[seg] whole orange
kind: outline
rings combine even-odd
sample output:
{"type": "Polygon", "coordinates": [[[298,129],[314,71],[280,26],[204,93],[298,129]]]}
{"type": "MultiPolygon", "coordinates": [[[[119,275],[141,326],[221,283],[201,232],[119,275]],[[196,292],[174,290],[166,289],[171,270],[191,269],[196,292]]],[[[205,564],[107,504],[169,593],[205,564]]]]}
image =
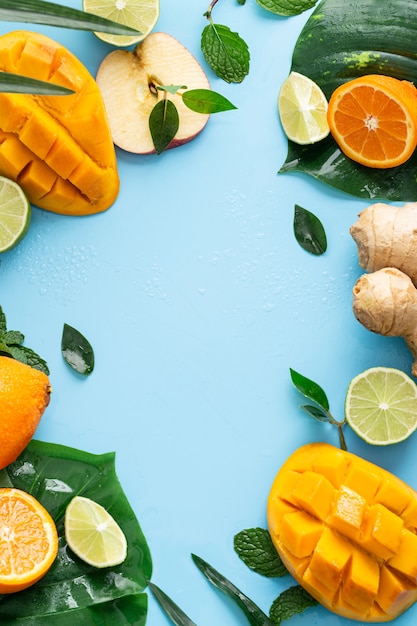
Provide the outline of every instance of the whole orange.
{"type": "Polygon", "coordinates": [[[44,412],[50,401],[51,387],[48,375],[8,356],[0,356],[0,469],[4,468],[15,460],[27,445],[33,436],[44,412]]]}

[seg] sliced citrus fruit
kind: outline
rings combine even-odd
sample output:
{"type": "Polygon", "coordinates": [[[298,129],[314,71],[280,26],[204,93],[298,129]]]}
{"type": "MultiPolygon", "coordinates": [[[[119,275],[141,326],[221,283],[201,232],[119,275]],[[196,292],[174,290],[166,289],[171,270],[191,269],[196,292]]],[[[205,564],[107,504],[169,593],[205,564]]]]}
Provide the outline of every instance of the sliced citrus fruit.
{"type": "Polygon", "coordinates": [[[387,168],[401,165],[411,156],[417,146],[417,90],[412,83],[381,75],[366,75],[347,82],[339,86],[330,97],[328,111],[328,121],[332,135],[344,154],[353,160],[365,166],[376,168],[387,168]]]}
{"type": "Polygon", "coordinates": [[[153,29],[159,17],[160,7],[159,0],[83,0],[83,9],[87,12],[95,14],[130,27],[140,31],[140,35],[124,36],[95,32],[95,35],[102,40],[112,45],[122,47],[136,44],[143,40],[153,29]]]}
{"type": "Polygon", "coordinates": [[[65,514],[65,537],[69,547],[80,559],[97,568],[111,567],[121,563],[125,560],[127,552],[127,543],[124,533],[114,519],[103,506],[88,498],[81,496],[75,496],[68,505],[65,514]]]}
{"type": "Polygon", "coordinates": [[[46,509],[31,495],[21,490],[13,488],[0,488],[0,594],[13,593],[24,589],[32,585],[43,577],[49,569],[54,561],[58,550],[58,537],[55,523],[46,509]]]}
{"type": "Polygon", "coordinates": [[[374,445],[384,445],[393,444],[405,440],[417,429],[417,384],[403,372],[395,368],[375,367],[367,370],[352,379],[348,387],[345,403],[345,414],[346,420],[356,434],[367,442],[374,445]]]}
{"type": "Polygon", "coordinates": [[[0,176],[0,253],[11,249],[21,241],[29,229],[31,217],[31,207],[23,191],[19,185],[10,179],[0,176]]]}
{"type": "Polygon", "coordinates": [[[288,139],[298,144],[312,144],[325,138],[329,133],[329,128],[327,120],[327,111],[328,105],[326,97],[320,87],[308,77],[296,72],[291,72],[282,85],[278,97],[278,110],[283,129],[288,139]]]}

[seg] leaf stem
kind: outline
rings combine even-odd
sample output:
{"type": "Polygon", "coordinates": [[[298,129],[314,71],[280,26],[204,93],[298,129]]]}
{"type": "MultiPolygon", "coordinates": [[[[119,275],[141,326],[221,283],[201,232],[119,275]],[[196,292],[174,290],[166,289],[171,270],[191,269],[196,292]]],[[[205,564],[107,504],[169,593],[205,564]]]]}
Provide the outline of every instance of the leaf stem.
{"type": "Polygon", "coordinates": [[[207,19],[211,21],[211,17],[212,11],[218,0],[212,0],[207,10],[204,14],[205,17],[207,17],[207,19]]]}

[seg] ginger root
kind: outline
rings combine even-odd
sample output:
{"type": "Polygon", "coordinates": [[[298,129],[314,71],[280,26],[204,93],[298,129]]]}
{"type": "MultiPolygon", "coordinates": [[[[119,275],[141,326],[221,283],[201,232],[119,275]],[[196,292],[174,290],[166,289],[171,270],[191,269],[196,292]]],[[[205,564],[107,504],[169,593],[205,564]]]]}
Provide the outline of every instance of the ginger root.
{"type": "Polygon", "coordinates": [[[395,267],[409,276],[417,287],[417,202],[405,204],[401,207],[380,203],[373,204],[361,212],[356,223],[352,225],[349,231],[357,245],[360,266],[370,273],[385,267],[395,267]]]}
{"type": "Polygon", "coordinates": [[[353,290],[353,312],[358,321],[370,331],[386,336],[403,337],[414,358],[414,362],[412,366],[412,375],[417,378],[417,290],[410,277],[395,267],[385,267],[372,273],[363,275],[356,281],[353,290]]]}

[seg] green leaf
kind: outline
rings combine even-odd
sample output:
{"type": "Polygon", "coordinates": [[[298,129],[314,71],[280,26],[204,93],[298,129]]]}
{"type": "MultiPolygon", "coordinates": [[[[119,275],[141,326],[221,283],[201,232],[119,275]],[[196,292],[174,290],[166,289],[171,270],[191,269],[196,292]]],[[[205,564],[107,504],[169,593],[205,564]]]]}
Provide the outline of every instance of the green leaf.
{"type": "Polygon", "coordinates": [[[238,33],[232,32],[227,26],[211,23],[203,29],[201,40],[201,48],[207,62],[216,74],[226,82],[231,83],[241,83],[249,71],[250,56],[248,47],[245,41],[240,37],[238,33]]]}
{"type": "Polygon", "coordinates": [[[278,15],[285,16],[291,16],[299,14],[313,7],[317,2],[317,0],[257,0],[257,2],[260,6],[269,11],[278,15]]]}
{"type": "Polygon", "coordinates": [[[322,388],[316,383],[292,369],[290,367],[290,373],[292,382],[294,385],[303,395],[317,404],[325,411],[329,411],[329,403],[326,394],[322,388]]]}
{"type": "Polygon", "coordinates": [[[11,357],[30,366],[43,372],[47,375],[49,375],[49,369],[45,360],[41,358],[38,354],[31,349],[25,346],[19,345],[10,345],[8,352],[11,357]]]}
{"type": "Polygon", "coordinates": [[[118,35],[124,35],[141,34],[136,30],[121,24],[74,8],[43,0],[4,0],[0,0],[0,20],[18,22],[27,22],[35,24],[41,24],[74,29],[96,31],[118,35]]]}
{"type": "Polygon", "coordinates": [[[160,606],[171,620],[175,626],[197,626],[168,595],[157,586],[151,582],[148,583],[150,589],[160,606]]]}
{"type": "Polygon", "coordinates": [[[188,88],[184,85],[168,85],[166,86],[156,86],[156,89],[161,91],[165,91],[170,93],[174,95],[180,90],[188,88]]]}
{"type": "Polygon", "coordinates": [[[207,579],[217,588],[227,595],[230,599],[234,601],[243,612],[248,620],[251,626],[274,626],[272,622],[258,606],[244,594],[232,583],[205,561],[196,555],[192,554],[193,561],[207,579]]]}
{"type": "Polygon", "coordinates": [[[297,241],[302,248],[308,252],[315,255],[322,255],[327,249],[327,240],[324,228],[320,220],[314,214],[298,205],[295,205],[294,218],[294,233],[297,241]]]}
{"type": "MultiPolygon", "coordinates": [[[[363,0],[359,3],[346,0],[322,0],[308,19],[297,40],[293,54],[291,70],[307,75],[321,87],[328,99],[338,85],[364,74],[385,74],[417,83],[417,65],[415,39],[417,25],[416,0],[399,0],[395,3],[376,0],[363,0]]],[[[384,199],[390,201],[414,201],[417,193],[417,152],[403,165],[393,168],[379,170],[362,166],[344,156],[331,136],[322,141],[308,146],[300,146],[289,141],[287,157],[278,173],[302,172],[346,193],[365,199],[384,199]]]]}
{"type": "Polygon", "coordinates": [[[68,324],[65,323],[63,329],[61,345],[62,354],[65,360],[73,369],[81,374],[86,375],[91,374],[94,368],[94,352],[92,346],[82,333],[68,324]]]}
{"type": "Polygon", "coordinates": [[[169,145],[174,138],[179,128],[179,119],[178,112],[175,105],[171,100],[164,98],[157,103],[152,110],[149,119],[149,126],[154,146],[158,155],[162,153],[169,145]]]}
{"type": "Polygon", "coordinates": [[[48,376],[50,372],[46,361],[30,348],[23,346],[24,336],[20,331],[8,331],[6,317],[1,305],[0,307],[0,354],[6,355],[11,357],[34,368],[44,372],[48,376]]]}
{"type": "Polygon", "coordinates": [[[252,570],[261,575],[268,577],[281,577],[289,573],[278,554],[272,542],[269,532],[261,528],[244,529],[234,536],[234,549],[243,562],[252,570]]]}
{"type": "Polygon", "coordinates": [[[312,405],[302,405],[301,408],[307,412],[311,416],[318,421],[323,422],[328,422],[332,424],[333,420],[321,407],[317,407],[312,405]]]}
{"type": "Polygon", "coordinates": [[[25,93],[41,95],[68,95],[74,93],[73,90],[58,85],[35,79],[6,72],[0,72],[0,92],[15,93],[25,93]]]}
{"type": "Polygon", "coordinates": [[[32,587],[18,593],[0,596],[0,621],[2,625],[13,626],[17,623],[39,626],[49,625],[54,626],[91,626],[99,624],[104,626],[145,625],[147,609],[147,596],[143,592],[152,573],[152,562],[148,546],[137,519],[123,491],[115,470],[115,453],[95,455],[65,446],[32,440],[20,456],[0,474],[2,486],[13,486],[29,493],[39,500],[51,514],[56,523],[59,537],[59,551],[57,559],[45,577],[32,587]],[[75,495],[82,495],[98,502],[108,510],[122,528],[128,543],[128,554],[125,562],[116,567],[101,569],[93,568],[76,557],[66,545],[64,529],[64,516],[67,505],[75,495]]]}
{"type": "Polygon", "coordinates": [[[299,585],[295,585],[282,592],[278,598],[273,603],[270,609],[270,616],[274,624],[278,625],[294,616],[294,615],[303,613],[307,609],[318,604],[318,602],[299,585]]]}
{"type": "Polygon", "coordinates": [[[182,98],[185,105],[194,112],[205,114],[209,114],[236,109],[236,107],[226,98],[220,94],[208,89],[195,89],[186,91],[182,94],[182,98]]]}
{"type": "Polygon", "coordinates": [[[21,345],[24,341],[24,336],[20,331],[16,331],[12,330],[13,331],[6,331],[4,334],[4,339],[5,343],[9,345],[14,344],[21,345]]]}

